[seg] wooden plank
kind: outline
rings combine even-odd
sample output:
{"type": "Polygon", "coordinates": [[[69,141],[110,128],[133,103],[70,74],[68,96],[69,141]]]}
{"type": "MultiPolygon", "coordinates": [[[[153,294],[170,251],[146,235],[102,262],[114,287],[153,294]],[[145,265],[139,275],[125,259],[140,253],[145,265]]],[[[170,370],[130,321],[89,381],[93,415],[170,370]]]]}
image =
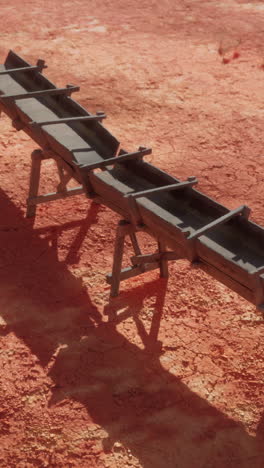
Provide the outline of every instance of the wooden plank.
{"type": "Polygon", "coordinates": [[[72,93],[80,90],[79,86],[68,85],[66,88],[44,89],[46,90],[35,91],[18,94],[4,94],[0,96],[0,100],[4,100],[11,99],[16,100],[33,98],[37,98],[50,96],[63,95],[70,96],[72,93]]]}
{"type": "Polygon", "coordinates": [[[264,303],[264,277],[263,279],[264,271],[264,266],[259,267],[249,272],[249,280],[251,283],[254,289],[255,293],[255,302],[257,306],[262,306],[264,303]]]}
{"type": "Polygon", "coordinates": [[[119,164],[123,162],[128,161],[132,159],[136,159],[141,158],[146,155],[151,154],[152,150],[147,148],[145,148],[135,152],[131,153],[127,153],[124,155],[111,158],[108,158],[104,160],[99,161],[95,163],[88,164],[79,166],[79,168],[83,171],[88,172],[94,169],[107,167],[112,165],[119,164]]]}
{"type": "Polygon", "coordinates": [[[149,254],[137,255],[131,257],[131,262],[135,265],[143,264],[148,263],[159,262],[161,258],[168,261],[169,260],[177,260],[181,258],[176,252],[166,251],[164,252],[158,252],[153,254],[149,254]]]}
{"type": "Polygon", "coordinates": [[[193,240],[205,234],[209,231],[227,222],[236,216],[241,215],[247,218],[248,218],[250,211],[250,209],[245,205],[233,210],[219,218],[204,226],[193,233],[189,235],[189,231],[183,231],[186,236],[188,235],[187,240],[193,240]]]}
{"type": "MultiPolygon", "coordinates": [[[[195,240],[197,255],[202,264],[215,277],[226,285],[226,281],[230,287],[249,300],[257,302],[263,297],[263,266],[249,272],[248,270],[254,263],[254,257],[260,252],[260,259],[255,264],[261,264],[261,246],[264,230],[243,219],[240,215],[247,216],[249,210],[244,206],[242,211],[226,212],[226,208],[219,205],[208,197],[195,191],[187,188],[184,199],[175,195],[175,200],[186,202],[186,213],[189,209],[192,216],[196,209],[199,212],[197,226],[201,225],[205,218],[204,214],[208,213],[208,221],[221,214],[217,219],[207,224],[190,235],[189,240],[195,240]],[[237,217],[225,229],[230,229],[223,238],[218,238],[219,254],[210,247],[210,237],[199,240],[200,236],[233,218],[237,217]],[[235,254],[240,252],[235,247],[233,258],[232,252],[227,252],[233,236],[237,235],[239,240],[250,251],[243,257],[235,254]],[[241,267],[238,262],[242,260],[246,264],[241,267]]],[[[162,200],[157,203],[148,200],[140,200],[137,204],[140,216],[145,224],[147,229],[152,234],[176,249],[182,247],[185,254],[188,240],[183,238],[180,225],[190,226],[191,230],[195,228],[195,222],[182,215],[182,223],[177,220],[177,211],[172,209],[169,197],[173,198],[174,194],[168,196],[164,194],[164,206],[162,200]]],[[[142,184],[138,189],[143,198],[148,193],[155,193],[155,188],[149,188],[156,184],[157,193],[162,192],[162,184],[170,182],[170,177],[164,173],[161,177],[159,170],[148,164],[138,162],[138,158],[128,158],[129,154],[122,150],[122,154],[117,158],[112,158],[113,164],[120,163],[123,156],[123,162],[129,173],[128,188],[133,188],[134,179],[139,178],[142,184]]],[[[100,187],[97,193],[102,196],[103,203],[120,213],[123,213],[127,220],[130,214],[127,206],[122,199],[124,195],[124,191],[120,190],[122,179],[107,187],[109,181],[100,184],[91,174],[90,179],[94,188],[100,187]]],[[[108,146],[102,132],[103,127],[98,124],[97,131],[91,134],[89,128],[85,129],[85,135],[87,132],[87,140],[96,142],[96,157],[104,159],[100,167],[104,168],[109,165],[108,146]]],[[[53,150],[57,149],[62,157],[69,156],[70,164],[74,165],[74,157],[71,153],[71,145],[64,145],[65,136],[63,132],[58,136],[55,130],[53,135],[50,129],[49,140],[53,150]],[[58,141],[57,147],[53,140],[58,141]]],[[[40,85],[41,89],[50,87],[43,85],[44,81],[40,80],[32,84],[33,90],[26,94],[21,90],[14,89],[14,93],[8,96],[20,96],[22,100],[31,93],[38,93],[44,91],[34,91],[35,87],[40,85]]],[[[21,106],[17,105],[18,111],[27,124],[30,117],[29,106],[22,102],[21,106]]],[[[11,113],[15,112],[13,107],[11,112],[11,103],[5,101],[4,95],[1,102],[2,107],[11,113]]],[[[58,115],[64,115],[65,104],[58,103],[58,115]]],[[[39,197],[32,197],[32,203],[43,196],[43,203],[49,195],[59,195],[57,194],[50,194],[39,197]]],[[[26,80],[23,74],[18,74],[25,86],[26,80]]],[[[46,106],[42,119],[45,123],[45,110],[52,111],[46,106]]],[[[46,90],[56,92],[57,88],[50,84],[51,90],[46,90]]],[[[41,144],[46,146],[47,140],[42,137],[41,144]]],[[[72,108],[68,107],[66,115],[69,115],[72,108]]],[[[35,110],[39,116],[39,109],[37,105],[35,110]]],[[[66,137],[72,142],[71,134],[66,137]]],[[[179,210],[178,218],[181,218],[181,210],[179,210]]],[[[86,185],[90,182],[87,176],[86,185]]],[[[114,173],[118,180],[118,172],[114,173]]],[[[15,86],[19,83],[13,80],[15,86]]],[[[80,125],[79,131],[85,125],[80,125]]],[[[132,267],[134,277],[135,271],[132,267]]],[[[39,138],[35,134],[35,139],[39,138]]]]}
{"type": "Polygon", "coordinates": [[[74,187],[76,188],[72,188],[65,190],[67,191],[59,192],[54,192],[42,195],[36,196],[38,197],[33,197],[28,199],[28,203],[29,205],[33,205],[37,204],[44,203],[54,200],[71,197],[71,196],[81,194],[85,193],[84,192],[84,188],[82,187],[74,187]]]}
{"type": "Polygon", "coordinates": [[[251,282],[248,277],[248,270],[242,267],[242,266],[221,254],[212,249],[208,247],[205,243],[198,240],[197,243],[197,251],[198,257],[202,262],[209,263],[214,267],[220,270],[225,274],[233,278],[235,281],[239,282],[245,286],[250,286],[251,282]]]}
{"type": "MultiPolygon", "coordinates": [[[[181,250],[182,256],[186,255],[186,245],[181,237],[179,228],[173,225],[161,218],[156,214],[141,206],[140,208],[140,212],[145,225],[149,231],[155,233],[155,235],[163,239],[169,244],[171,248],[177,251],[181,250]]],[[[222,256],[213,250],[202,244],[198,241],[198,258],[210,262],[223,270],[224,274],[233,276],[235,281],[239,281],[247,286],[249,282],[247,269],[246,270],[237,264],[222,256]]],[[[108,205],[114,202],[115,207],[118,206],[118,210],[125,216],[125,207],[122,203],[122,197],[111,187],[107,186],[94,174],[91,180],[93,181],[95,191],[101,195],[106,200],[108,205]],[[112,196],[116,193],[115,197],[112,196]]]]}
{"type": "Polygon", "coordinates": [[[119,228],[118,226],[117,230],[115,242],[114,253],[114,258],[112,270],[111,281],[111,290],[110,294],[112,298],[117,296],[119,292],[120,276],[121,272],[123,255],[124,249],[124,245],[125,235],[121,233],[119,228]]]}
{"type": "MultiPolygon", "coordinates": [[[[104,127],[98,122],[94,122],[93,127],[87,122],[87,130],[84,123],[78,127],[78,132],[85,141],[85,147],[88,144],[87,137],[89,138],[89,142],[103,158],[115,156],[120,146],[120,142],[104,127]]],[[[38,120],[48,120],[57,118],[57,114],[52,109],[45,106],[38,99],[26,106],[27,100],[17,101],[11,110],[12,101],[6,101],[3,110],[6,113],[14,120],[18,115],[27,126],[29,121],[38,120]],[[49,115],[42,114],[45,109],[49,115]]],[[[8,93],[17,94],[34,91],[37,87],[40,89],[56,89],[56,86],[42,74],[37,74],[37,81],[33,80],[29,81],[24,74],[18,74],[15,78],[8,76],[8,81],[1,80],[1,89],[3,93],[8,93]]],[[[70,163],[75,159],[71,152],[72,145],[70,144],[73,134],[66,142],[63,132],[52,134],[48,133],[48,126],[41,136],[38,132],[29,134],[29,128],[25,126],[24,131],[43,148],[47,145],[47,141],[45,137],[48,136],[52,144],[58,143],[57,147],[60,155],[70,163]]],[[[75,115],[87,116],[87,110],[78,103],[69,97],[56,103],[58,110],[58,115],[68,115],[69,117],[75,115]]],[[[5,67],[12,68],[24,67],[31,66],[27,62],[12,51],[11,50],[5,62],[5,67]]],[[[81,148],[80,142],[76,145],[81,148]]],[[[0,102],[3,106],[5,100],[0,102]]]]}
{"type": "Polygon", "coordinates": [[[166,244],[163,240],[159,239],[158,242],[159,253],[161,254],[159,262],[160,270],[160,277],[164,278],[168,278],[169,275],[168,270],[168,263],[166,259],[162,254],[166,251],[166,244]]]}
{"type": "Polygon", "coordinates": [[[32,203],[32,199],[37,198],[39,187],[40,176],[42,156],[42,151],[40,150],[34,150],[31,155],[32,162],[31,166],[30,181],[29,193],[29,197],[27,201],[27,208],[26,217],[31,217],[35,216],[36,212],[36,203],[32,203]]]}
{"type": "Polygon", "coordinates": [[[212,265],[208,263],[203,260],[204,261],[199,264],[201,269],[202,269],[213,277],[220,282],[243,297],[250,302],[254,304],[255,303],[254,292],[250,289],[246,287],[242,284],[223,272],[219,270],[212,265]]]}
{"type": "Polygon", "coordinates": [[[187,181],[177,183],[168,185],[145,190],[139,192],[135,192],[127,194],[124,195],[125,198],[131,197],[131,198],[135,199],[158,193],[180,190],[185,188],[187,187],[191,187],[197,184],[198,184],[198,180],[194,177],[190,177],[187,181]]]}
{"type": "Polygon", "coordinates": [[[252,271],[248,273],[251,275],[259,275],[257,276],[264,274],[264,266],[260,266],[262,267],[256,268],[252,271]]]}
{"type": "MultiPolygon", "coordinates": [[[[148,227],[149,232],[153,232],[154,237],[163,237],[173,250],[175,245],[180,249],[185,249],[186,240],[182,235],[181,230],[176,226],[173,217],[171,222],[167,219],[165,220],[158,212],[154,212],[145,207],[145,203],[140,201],[138,204],[139,206],[141,217],[146,227],[148,227]]],[[[101,178],[103,174],[91,173],[90,180],[93,186],[94,191],[104,200],[107,206],[115,206],[115,210],[122,215],[125,219],[130,220],[130,214],[122,192],[116,188],[116,186],[109,183],[101,178]]],[[[134,177],[132,173],[130,177],[134,177]]],[[[116,181],[112,179],[114,184],[116,181]]]]}
{"type": "Polygon", "coordinates": [[[136,192],[129,193],[124,195],[124,199],[127,201],[127,205],[130,213],[130,217],[131,221],[135,226],[143,224],[143,223],[136,200],[136,199],[149,196],[150,195],[158,193],[163,193],[165,192],[181,190],[189,187],[189,188],[198,183],[198,181],[195,177],[191,177],[186,181],[168,185],[160,187],[156,187],[149,189],[136,192]]]}
{"type": "Polygon", "coordinates": [[[32,66],[22,67],[10,69],[7,69],[0,71],[0,75],[17,74],[15,73],[22,72],[36,71],[40,71],[44,68],[48,68],[47,67],[43,62],[43,66],[38,65],[32,66]]]}
{"type": "MultiPolygon", "coordinates": [[[[120,281],[123,281],[132,277],[134,277],[142,274],[148,271],[151,271],[156,269],[159,268],[159,263],[149,263],[151,264],[146,264],[144,270],[142,270],[142,268],[138,266],[134,266],[122,269],[120,275],[120,281]]],[[[112,284],[112,274],[108,274],[106,277],[106,280],[108,284],[112,284]]]]}
{"type": "Polygon", "coordinates": [[[29,125],[33,127],[51,125],[65,123],[72,123],[88,121],[100,121],[107,117],[104,113],[99,115],[91,115],[83,116],[71,117],[59,118],[55,120],[43,121],[37,122],[35,121],[29,122],[29,125]]]}

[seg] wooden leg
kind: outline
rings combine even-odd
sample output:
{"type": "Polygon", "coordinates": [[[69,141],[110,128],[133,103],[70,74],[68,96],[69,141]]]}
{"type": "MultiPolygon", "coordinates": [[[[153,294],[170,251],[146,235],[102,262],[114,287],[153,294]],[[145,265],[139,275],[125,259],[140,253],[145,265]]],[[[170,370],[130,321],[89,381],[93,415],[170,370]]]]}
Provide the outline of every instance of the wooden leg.
{"type": "Polygon", "coordinates": [[[72,174],[68,174],[66,173],[62,164],[58,159],[56,159],[56,163],[58,171],[60,182],[57,187],[57,191],[60,193],[68,192],[67,191],[67,184],[72,177],[72,174]]]}
{"type": "Polygon", "coordinates": [[[36,206],[41,203],[45,203],[51,201],[65,198],[84,193],[84,188],[81,186],[73,188],[67,189],[67,184],[73,176],[72,171],[68,167],[64,166],[63,162],[59,158],[55,156],[48,156],[40,150],[35,150],[32,154],[32,162],[30,179],[30,183],[29,196],[27,200],[27,211],[26,216],[29,217],[35,216],[36,212],[36,206]],[[40,177],[41,165],[41,161],[44,159],[54,159],[56,163],[58,169],[59,179],[60,181],[57,187],[57,192],[54,192],[42,195],[38,195],[40,177]]]}
{"type": "Polygon", "coordinates": [[[40,150],[34,150],[31,155],[32,161],[30,179],[30,181],[29,196],[27,200],[27,208],[26,217],[31,217],[35,216],[36,212],[36,203],[32,203],[32,198],[33,198],[37,197],[38,193],[40,177],[41,164],[42,158],[42,151],[40,150]]]}
{"type": "Polygon", "coordinates": [[[163,241],[158,241],[159,253],[142,255],[137,239],[134,226],[130,223],[124,220],[119,222],[117,229],[116,235],[112,273],[107,275],[107,282],[111,285],[110,296],[115,297],[118,295],[119,291],[120,282],[129,278],[135,277],[145,272],[159,268],[161,277],[166,278],[169,276],[168,271],[168,260],[174,260],[180,258],[173,252],[166,252],[166,245],[163,241]],[[135,256],[131,258],[132,266],[122,269],[122,262],[124,250],[124,244],[126,235],[130,237],[135,254],[135,256]]]}
{"type": "Polygon", "coordinates": [[[60,163],[57,159],[56,161],[57,169],[58,169],[58,173],[60,181],[57,187],[57,191],[59,192],[63,192],[66,191],[66,185],[65,176],[62,165],[60,163]]]}
{"type": "Polygon", "coordinates": [[[134,251],[136,255],[141,255],[141,251],[138,243],[137,238],[135,233],[131,233],[130,236],[130,237],[134,251]]]}
{"type": "Polygon", "coordinates": [[[119,223],[117,230],[115,242],[114,254],[114,258],[111,279],[111,288],[110,295],[111,297],[115,297],[118,295],[119,291],[120,279],[122,264],[123,255],[124,249],[124,245],[125,235],[121,227],[121,223],[119,223]]]}
{"type": "MultiPolygon", "coordinates": [[[[168,270],[168,261],[166,260],[161,258],[160,262],[160,277],[167,278],[168,278],[169,275],[168,270]]],[[[158,242],[159,253],[164,253],[166,250],[166,246],[163,242],[159,241],[158,242]]]]}
{"type": "Polygon", "coordinates": [[[82,173],[82,171],[80,171],[81,176],[82,180],[82,184],[84,191],[84,192],[88,199],[89,198],[93,198],[95,197],[95,193],[93,189],[93,187],[90,181],[89,174],[90,173],[82,173]]]}
{"type": "MultiPolygon", "coordinates": [[[[135,254],[137,256],[141,255],[142,253],[140,248],[138,242],[136,235],[136,233],[132,233],[131,232],[130,237],[135,254]]],[[[142,273],[144,273],[146,271],[145,264],[142,263],[139,267],[142,273]]]]}

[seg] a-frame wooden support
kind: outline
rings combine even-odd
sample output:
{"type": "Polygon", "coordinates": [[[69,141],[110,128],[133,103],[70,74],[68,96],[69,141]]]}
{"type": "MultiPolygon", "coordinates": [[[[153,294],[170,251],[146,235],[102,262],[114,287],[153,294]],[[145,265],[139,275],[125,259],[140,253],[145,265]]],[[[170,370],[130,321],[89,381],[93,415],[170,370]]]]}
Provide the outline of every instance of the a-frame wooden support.
{"type": "Polygon", "coordinates": [[[145,272],[159,268],[160,270],[160,277],[168,277],[168,260],[176,260],[180,258],[180,256],[174,252],[166,251],[166,244],[158,239],[158,253],[142,255],[137,239],[136,232],[145,229],[140,229],[140,227],[136,227],[131,223],[125,220],[121,220],[118,224],[116,232],[112,273],[107,276],[107,282],[111,285],[110,296],[114,297],[118,295],[119,291],[120,282],[126,279],[137,276],[145,272]],[[122,263],[124,250],[125,238],[129,235],[135,254],[131,259],[132,264],[129,268],[122,269],[122,263]]]}
{"type": "Polygon", "coordinates": [[[85,192],[83,186],[69,189],[67,187],[68,183],[73,176],[73,172],[67,164],[63,162],[62,158],[58,157],[54,154],[49,152],[45,153],[43,150],[38,149],[33,151],[31,156],[32,160],[30,179],[29,196],[27,200],[27,209],[26,216],[29,217],[35,216],[36,212],[36,206],[39,204],[80,194],[85,192]],[[57,186],[57,192],[47,193],[49,194],[39,195],[39,187],[41,168],[41,162],[46,159],[54,159],[57,166],[58,173],[60,182],[57,186]]]}

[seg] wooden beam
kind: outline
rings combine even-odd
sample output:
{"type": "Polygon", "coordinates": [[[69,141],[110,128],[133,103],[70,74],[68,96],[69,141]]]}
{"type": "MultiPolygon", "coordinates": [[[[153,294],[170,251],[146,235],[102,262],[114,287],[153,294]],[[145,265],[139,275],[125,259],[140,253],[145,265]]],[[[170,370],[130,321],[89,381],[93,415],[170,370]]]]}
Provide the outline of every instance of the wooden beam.
{"type": "Polygon", "coordinates": [[[262,267],[256,268],[248,273],[250,274],[248,275],[256,276],[256,275],[258,276],[264,274],[264,266],[260,266],[262,267]]]}
{"type": "Polygon", "coordinates": [[[41,60],[39,61],[38,61],[37,65],[33,66],[22,67],[10,69],[5,69],[7,70],[0,71],[0,75],[12,74],[22,72],[35,71],[39,71],[41,72],[44,68],[48,68],[47,67],[44,63],[46,63],[42,60],[41,60]]]}
{"type": "MultiPolygon", "coordinates": [[[[144,270],[139,266],[134,266],[126,268],[121,270],[119,278],[119,282],[139,275],[144,273],[148,271],[154,270],[160,267],[160,264],[157,262],[153,263],[149,263],[144,266],[144,270]]],[[[107,274],[106,279],[107,283],[111,285],[112,283],[112,274],[107,274]]]]}
{"type": "Polygon", "coordinates": [[[131,153],[127,153],[123,155],[110,158],[100,161],[93,163],[82,165],[78,165],[79,169],[85,172],[88,172],[94,169],[101,168],[112,165],[119,164],[123,162],[127,162],[127,161],[141,158],[146,155],[151,154],[152,150],[147,148],[143,148],[136,152],[131,153]]]}
{"type": "Polygon", "coordinates": [[[45,121],[41,121],[39,122],[33,121],[28,124],[32,127],[58,124],[65,123],[71,123],[89,121],[102,121],[107,116],[104,114],[100,114],[98,115],[91,115],[83,116],[71,117],[59,118],[55,120],[45,121]]]}
{"type": "Polygon", "coordinates": [[[75,195],[83,194],[85,189],[81,186],[77,187],[76,187],[68,189],[62,192],[54,192],[34,197],[28,199],[28,205],[34,205],[51,201],[59,199],[67,198],[72,196],[75,195]]]}
{"type": "Polygon", "coordinates": [[[193,240],[205,234],[209,231],[227,222],[233,218],[239,215],[241,215],[247,218],[248,218],[250,213],[250,209],[245,205],[231,211],[219,218],[206,225],[190,234],[189,230],[183,232],[187,240],[193,240]]]}
{"type": "Polygon", "coordinates": [[[135,265],[145,264],[158,262],[162,259],[167,260],[165,261],[172,260],[177,260],[181,258],[180,255],[175,252],[171,251],[166,251],[164,252],[159,252],[152,254],[147,254],[132,256],[131,258],[131,262],[135,265]]]}
{"type": "Polygon", "coordinates": [[[191,187],[198,184],[198,180],[194,177],[189,177],[187,181],[177,183],[164,186],[160,187],[156,187],[151,189],[144,190],[142,191],[129,193],[124,195],[124,198],[128,198],[130,197],[134,199],[145,197],[152,194],[165,192],[179,190],[183,189],[187,187],[191,187]]]}
{"type": "Polygon", "coordinates": [[[37,98],[49,96],[63,95],[70,96],[72,93],[80,90],[80,86],[67,85],[67,87],[65,88],[53,88],[44,90],[36,91],[29,92],[20,94],[4,94],[0,96],[0,101],[2,100],[12,99],[16,100],[32,98],[37,98]]]}

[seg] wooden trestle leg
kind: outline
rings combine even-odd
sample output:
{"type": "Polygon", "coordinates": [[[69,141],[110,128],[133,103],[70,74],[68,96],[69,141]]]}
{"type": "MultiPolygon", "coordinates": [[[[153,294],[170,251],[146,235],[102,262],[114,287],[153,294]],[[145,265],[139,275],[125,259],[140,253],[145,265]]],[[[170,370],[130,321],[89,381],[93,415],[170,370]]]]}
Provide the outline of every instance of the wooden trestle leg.
{"type": "Polygon", "coordinates": [[[158,243],[158,247],[160,255],[161,253],[160,264],[160,277],[167,278],[168,278],[169,274],[168,269],[168,260],[165,259],[162,255],[162,254],[166,252],[166,246],[163,242],[159,240],[158,243]]]}
{"type": "Polygon", "coordinates": [[[120,282],[131,277],[137,276],[145,272],[159,268],[161,277],[166,278],[168,277],[168,260],[176,260],[181,257],[175,252],[167,252],[165,242],[158,240],[158,253],[142,255],[136,235],[136,232],[140,231],[140,228],[135,227],[132,223],[123,220],[118,223],[115,242],[112,273],[107,276],[107,282],[111,285],[110,296],[115,298],[119,293],[120,282]],[[135,254],[131,259],[132,264],[129,268],[122,269],[122,262],[124,251],[124,245],[126,236],[130,237],[135,254]]]}
{"type": "Polygon", "coordinates": [[[27,209],[26,216],[29,217],[35,216],[36,212],[36,206],[39,204],[84,193],[84,188],[81,186],[74,188],[68,189],[67,184],[73,176],[71,169],[60,157],[46,153],[39,149],[33,151],[31,155],[32,159],[29,192],[29,196],[27,200],[27,209]],[[60,182],[57,186],[57,192],[50,193],[42,195],[38,195],[41,169],[41,164],[43,159],[53,159],[56,163],[60,182]]]}
{"type": "Polygon", "coordinates": [[[34,203],[30,202],[38,196],[38,195],[40,176],[42,157],[42,151],[40,150],[34,150],[31,155],[32,162],[31,165],[30,181],[29,190],[29,196],[27,200],[27,206],[26,217],[30,217],[35,216],[36,212],[36,203],[34,203]]]}
{"type": "Polygon", "coordinates": [[[115,243],[114,250],[114,257],[112,271],[111,286],[111,290],[110,295],[113,297],[117,296],[119,292],[120,278],[121,274],[122,262],[124,250],[125,234],[122,221],[120,221],[118,227],[117,227],[115,243]]]}

